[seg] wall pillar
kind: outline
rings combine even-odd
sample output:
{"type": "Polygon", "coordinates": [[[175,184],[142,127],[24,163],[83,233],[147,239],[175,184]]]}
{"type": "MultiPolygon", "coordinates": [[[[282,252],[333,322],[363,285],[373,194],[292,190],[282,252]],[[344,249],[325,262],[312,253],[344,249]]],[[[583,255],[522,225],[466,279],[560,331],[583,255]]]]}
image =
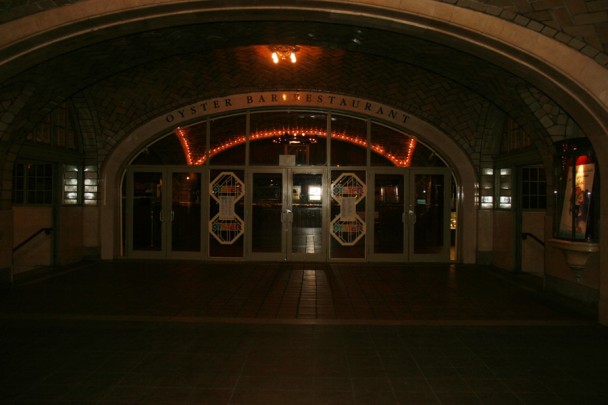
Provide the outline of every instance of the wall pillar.
{"type": "Polygon", "coordinates": [[[603,209],[600,209],[600,234],[599,269],[599,299],[598,310],[599,314],[598,319],[599,323],[608,326],[608,209],[605,208],[608,201],[608,173],[600,173],[601,177],[600,184],[601,190],[600,197],[603,209]]]}
{"type": "Polygon", "coordinates": [[[0,286],[9,285],[11,284],[12,270],[12,249],[13,243],[12,210],[8,209],[0,209],[0,286]]]}

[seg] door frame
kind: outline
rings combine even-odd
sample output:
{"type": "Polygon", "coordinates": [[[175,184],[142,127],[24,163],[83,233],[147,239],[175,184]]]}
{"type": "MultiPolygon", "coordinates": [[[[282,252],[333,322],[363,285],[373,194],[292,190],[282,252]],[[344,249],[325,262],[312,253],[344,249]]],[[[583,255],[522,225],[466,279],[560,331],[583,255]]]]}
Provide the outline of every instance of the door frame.
{"type": "Polygon", "coordinates": [[[367,181],[369,193],[368,194],[369,200],[367,206],[367,218],[370,218],[367,222],[368,248],[367,256],[369,261],[378,262],[400,262],[408,260],[409,252],[409,242],[410,228],[407,224],[407,218],[406,214],[409,201],[409,197],[410,191],[409,186],[410,180],[409,169],[385,167],[386,168],[369,168],[367,181]],[[376,200],[375,192],[376,186],[376,174],[398,175],[402,176],[403,180],[402,214],[403,240],[402,253],[374,253],[375,240],[376,200]]]}
{"type": "Polygon", "coordinates": [[[408,247],[408,261],[413,263],[418,262],[427,262],[448,263],[451,261],[450,257],[451,241],[450,220],[451,216],[452,176],[452,172],[450,168],[445,168],[441,167],[433,168],[408,168],[409,173],[408,180],[408,198],[406,202],[407,206],[406,223],[408,229],[407,234],[409,237],[407,241],[408,247]],[[443,175],[444,180],[443,191],[443,209],[442,213],[443,217],[442,227],[443,241],[441,252],[435,254],[427,253],[415,253],[414,248],[415,236],[415,203],[416,205],[415,178],[416,175],[443,175]]]}
{"type": "Polygon", "coordinates": [[[125,237],[125,255],[130,258],[187,259],[202,259],[204,255],[204,249],[206,238],[203,223],[206,210],[204,185],[208,183],[205,177],[206,173],[202,168],[193,166],[143,165],[129,166],[126,172],[126,189],[124,213],[126,222],[125,237]],[[173,226],[171,226],[173,221],[172,199],[173,173],[186,173],[197,172],[200,177],[201,196],[199,229],[200,233],[200,246],[198,251],[172,251],[173,226]],[[134,173],[160,173],[163,183],[161,197],[161,210],[159,214],[161,218],[161,245],[160,250],[153,251],[145,250],[135,250],[133,244],[134,226],[133,222],[134,178],[134,173]]]}
{"type": "Polygon", "coordinates": [[[379,262],[450,262],[451,237],[450,226],[452,170],[449,168],[371,168],[368,171],[368,181],[369,189],[375,192],[376,174],[394,174],[403,176],[404,183],[403,212],[402,216],[403,232],[403,252],[399,254],[385,253],[374,253],[375,237],[374,227],[376,202],[375,196],[370,193],[367,213],[368,223],[367,233],[369,237],[368,246],[368,257],[370,261],[379,262]],[[432,254],[415,253],[414,249],[415,233],[415,217],[414,208],[416,203],[415,184],[415,175],[444,175],[443,206],[443,220],[442,224],[443,246],[440,253],[432,254]]]}
{"type": "Polygon", "coordinates": [[[327,215],[329,194],[328,189],[327,168],[315,166],[311,167],[299,167],[250,167],[246,175],[246,206],[245,223],[248,224],[245,234],[246,240],[246,259],[265,261],[326,261],[328,257],[328,250],[327,246],[328,240],[327,215]],[[312,254],[292,252],[293,236],[293,222],[289,219],[293,214],[293,174],[320,174],[322,179],[321,237],[321,252],[312,254]],[[282,188],[281,239],[281,251],[265,253],[253,252],[252,246],[253,232],[253,176],[259,173],[273,173],[282,175],[282,188]]]}
{"type": "MultiPolygon", "coordinates": [[[[329,177],[331,172],[327,167],[299,167],[251,167],[245,170],[245,239],[245,251],[242,259],[249,260],[272,261],[340,261],[344,259],[330,259],[329,244],[330,188],[331,182],[329,177]],[[291,248],[293,241],[291,224],[282,223],[281,240],[281,251],[277,253],[252,253],[252,221],[253,177],[254,173],[280,173],[282,177],[282,208],[289,209],[293,207],[291,192],[294,174],[322,174],[322,214],[321,251],[315,254],[293,253],[291,248]]],[[[125,256],[132,258],[173,259],[207,259],[207,246],[209,235],[207,223],[208,217],[208,197],[209,171],[202,167],[137,165],[128,168],[125,175],[126,189],[124,213],[125,217],[125,256]],[[159,251],[137,250],[133,249],[133,177],[136,172],[160,173],[163,180],[162,205],[163,216],[167,218],[171,215],[172,193],[172,174],[178,172],[197,172],[201,177],[201,197],[200,250],[196,252],[171,251],[172,228],[169,221],[163,221],[161,249],[159,251]]],[[[368,189],[375,190],[375,174],[399,174],[404,176],[404,254],[393,254],[373,253],[374,235],[373,222],[375,206],[374,196],[370,196],[366,206],[367,250],[365,261],[382,262],[449,262],[451,240],[450,225],[452,172],[450,168],[366,168],[368,189]],[[443,206],[443,247],[440,253],[434,254],[414,253],[415,224],[410,213],[415,205],[415,176],[421,174],[444,175],[443,206]]]]}
{"type": "Polygon", "coordinates": [[[293,246],[293,238],[294,234],[293,227],[293,222],[289,222],[288,226],[287,235],[286,258],[290,261],[323,261],[327,260],[328,254],[328,224],[327,217],[329,197],[329,190],[327,174],[327,170],[319,167],[295,167],[293,168],[287,168],[288,191],[291,191],[287,197],[289,209],[293,212],[293,176],[299,174],[310,174],[321,175],[321,248],[320,252],[312,254],[302,253],[294,253],[292,248],[293,246]]]}

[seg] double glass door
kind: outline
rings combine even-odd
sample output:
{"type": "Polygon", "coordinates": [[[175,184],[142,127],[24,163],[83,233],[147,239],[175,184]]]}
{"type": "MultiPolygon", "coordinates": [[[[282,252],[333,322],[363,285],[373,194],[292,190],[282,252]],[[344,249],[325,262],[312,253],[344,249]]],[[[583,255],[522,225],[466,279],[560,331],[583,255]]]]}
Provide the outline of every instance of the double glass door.
{"type": "Polygon", "coordinates": [[[267,170],[255,170],[249,173],[250,194],[249,199],[251,206],[248,222],[251,226],[249,228],[249,255],[252,259],[267,260],[326,260],[325,225],[325,204],[327,195],[323,169],[269,169],[267,170]]]}
{"type": "Polygon", "coordinates": [[[199,257],[201,250],[201,192],[202,178],[200,171],[191,171],[187,169],[151,168],[132,168],[127,173],[124,205],[124,233],[125,249],[128,256],[149,258],[158,257],[199,257]]]}
{"type": "MultiPolygon", "coordinates": [[[[308,261],[349,260],[417,262],[424,261],[446,262],[450,260],[451,239],[450,218],[453,197],[450,170],[441,168],[381,169],[355,172],[333,172],[320,168],[258,168],[245,172],[210,172],[212,185],[229,175],[238,180],[239,199],[227,199],[231,204],[213,204],[209,183],[202,168],[133,166],[127,172],[123,192],[123,238],[127,257],[164,258],[220,258],[225,257],[275,261],[308,261]],[[230,230],[237,242],[231,244],[216,242],[217,226],[221,226],[220,237],[230,230]],[[348,206],[347,190],[362,189],[361,202],[348,206]],[[357,219],[356,241],[343,237],[355,227],[346,220],[349,214],[357,219]],[[340,179],[356,177],[358,187],[344,183],[340,179]],[[336,188],[342,189],[341,201],[336,202],[336,188]],[[238,222],[225,220],[228,216],[238,218],[238,222]],[[211,201],[207,207],[201,201],[211,201]],[[229,213],[225,207],[234,207],[229,213]]],[[[235,189],[223,183],[221,190],[235,189]]]]}
{"type": "Polygon", "coordinates": [[[378,170],[373,172],[370,179],[375,194],[368,218],[370,218],[368,228],[373,242],[369,246],[371,259],[381,261],[432,261],[445,262],[450,260],[451,236],[450,232],[451,192],[451,179],[449,170],[439,169],[411,169],[406,172],[399,170],[378,170]]]}

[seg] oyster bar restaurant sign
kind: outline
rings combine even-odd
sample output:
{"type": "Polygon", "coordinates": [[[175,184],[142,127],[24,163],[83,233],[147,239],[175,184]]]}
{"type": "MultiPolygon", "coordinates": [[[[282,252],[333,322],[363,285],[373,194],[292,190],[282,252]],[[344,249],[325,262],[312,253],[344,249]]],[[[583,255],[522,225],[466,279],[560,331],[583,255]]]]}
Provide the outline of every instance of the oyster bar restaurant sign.
{"type": "Polygon", "coordinates": [[[372,116],[404,126],[412,117],[404,112],[383,104],[367,100],[340,95],[314,92],[261,92],[236,95],[202,101],[180,108],[169,113],[164,116],[165,124],[176,124],[209,115],[251,108],[289,106],[313,107],[342,110],[372,116]]]}

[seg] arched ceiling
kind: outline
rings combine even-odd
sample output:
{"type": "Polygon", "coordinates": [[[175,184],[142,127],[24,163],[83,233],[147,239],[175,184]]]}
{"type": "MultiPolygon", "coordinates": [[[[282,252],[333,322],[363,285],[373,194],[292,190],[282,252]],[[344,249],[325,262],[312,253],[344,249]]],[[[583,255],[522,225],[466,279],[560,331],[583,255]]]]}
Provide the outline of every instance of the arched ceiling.
{"type": "Polygon", "coordinates": [[[282,88],[321,89],[341,93],[362,95],[405,107],[413,113],[420,113],[419,108],[431,108],[438,111],[455,100],[481,104],[489,103],[530,128],[536,129],[528,107],[522,100],[521,89],[530,86],[523,79],[497,65],[462,51],[421,38],[376,29],[337,24],[290,21],[259,21],[251,22],[232,21],[216,23],[195,24],[152,30],[109,39],[56,56],[5,82],[5,88],[27,88],[31,93],[31,110],[39,111],[90,87],[119,80],[121,86],[134,86],[139,77],[152,81],[161,80],[169,87],[181,88],[190,84],[206,95],[282,88]],[[297,65],[273,65],[267,45],[278,44],[298,44],[301,48],[297,65]],[[435,107],[428,106],[428,94],[435,94],[435,107]],[[203,77],[211,81],[198,83],[203,77]]]}
{"type": "MultiPolygon", "coordinates": [[[[385,25],[355,15],[337,18],[325,10],[304,12],[278,8],[245,13],[234,10],[225,10],[219,14],[184,15],[174,14],[161,21],[115,24],[98,31],[89,29],[87,34],[52,44],[23,59],[32,66],[25,70],[10,68],[0,90],[3,98],[18,100],[10,130],[13,136],[22,136],[59,103],[74,96],[85,94],[107,132],[117,132],[117,123],[124,130],[134,123],[125,121],[128,116],[141,119],[203,98],[250,91],[266,91],[276,89],[309,89],[362,96],[395,106],[419,116],[448,133],[463,137],[462,143],[475,144],[476,137],[500,134],[500,126],[507,115],[540,142],[545,143],[546,129],[530,106],[539,102],[529,96],[540,87],[540,98],[551,84],[511,61],[498,49],[473,48],[469,43],[412,25],[385,25]],[[270,64],[268,44],[299,44],[299,61],[296,65],[270,64]]],[[[560,110],[559,102],[549,99],[547,106],[560,110]]],[[[485,139],[483,145],[496,145],[496,139],[485,139]]],[[[478,144],[471,152],[482,153],[478,144]]]]}

